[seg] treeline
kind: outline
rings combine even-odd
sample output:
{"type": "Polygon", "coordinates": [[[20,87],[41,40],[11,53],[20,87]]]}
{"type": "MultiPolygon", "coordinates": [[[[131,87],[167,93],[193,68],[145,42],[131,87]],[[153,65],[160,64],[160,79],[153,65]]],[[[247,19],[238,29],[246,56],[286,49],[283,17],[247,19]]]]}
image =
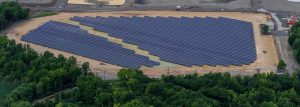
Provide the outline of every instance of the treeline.
{"type": "Polygon", "coordinates": [[[296,73],[291,78],[289,75],[263,74],[257,74],[252,77],[232,77],[227,73],[223,74],[219,73],[212,73],[201,76],[196,75],[176,76],[165,76],[161,79],[151,79],[144,75],[143,75],[142,71],[122,69],[118,75],[120,79],[116,81],[104,81],[94,76],[80,76],[75,84],[76,89],[67,93],[63,93],[57,102],[63,105],[81,106],[94,105],[101,107],[148,107],[296,107],[300,105],[300,73],[296,73]]]}
{"type": "Polygon", "coordinates": [[[300,22],[299,22],[294,25],[292,27],[290,31],[288,41],[289,45],[293,48],[295,57],[299,63],[300,61],[300,22]]]}
{"type": "Polygon", "coordinates": [[[81,68],[76,65],[76,60],[74,57],[66,58],[62,55],[55,57],[51,52],[46,52],[40,55],[29,47],[29,45],[24,45],[18,44],[13,40],[8,40],[6,36],[0,36],[0,76],[1,80],[3,80],[17,84],[19,84],[17,88],[12,91],[7,97],[6,101],[8,105],[10,105],[27,102],[28,103],[32,102],[35,99],[40,98],[70,87],[74,87],[74,84],[78,76],[81,75],[81,68]]]}
{"type": "Polygon", "coordinates": [[[11,2],[5,1],[7,2],[2,2],[0,5],[0,30],[2,30],[8,26],[14,23],[15,22],[20,20],[29,18],[29,9],[24,9],[16,2],[11,2]]]}
{"type": "Polygon", "coordinates": [[[182,76],[164,76],[160,79],[151,79],[144,75],[142,71],[127,69],[122,69],[118,74],[119,80],[105,81],[87,72],[89,71],[88,63],[84,63],[81,67],[77,66],[75,57],[66,58],[62,55],[56,57],[50,52],[39,54],[33,50],[27,45],[16,44],[14,40],[8,40],[4,35],[0,39],[0,75],[2,79],[12,82],[19,83],[18,87],[9,94],[6,99],[6,106],[13,107],[55,107],[77,107],[90,106],[111,107],[115,106],[126,107],[200,107],[296,107],[300,105],[300,71],[291,76],[287,75],[277,75],[272,73],[268,74],[257,74],[251,77],[232,77],[227,73],[223,74],[219,73],[211,73],[201,76],[195,74],[182,76]],[[52,95],[54,97],[46,97],[52,95]]]}

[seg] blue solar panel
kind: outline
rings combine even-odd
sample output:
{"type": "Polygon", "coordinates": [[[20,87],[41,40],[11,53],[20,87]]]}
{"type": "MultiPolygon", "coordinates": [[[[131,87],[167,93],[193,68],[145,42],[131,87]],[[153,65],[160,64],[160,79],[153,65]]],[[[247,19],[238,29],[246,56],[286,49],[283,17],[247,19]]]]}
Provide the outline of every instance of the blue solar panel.
{"type": "Polygon", "coordinates": [[[92,27],[96,30],[109,33],[111,36],[122,39],[125,42],[138,45],[140,49],[147,50],[153,55],[159,56],[161,60],[162,60],[179,64],[186,66],[199,65],[208,65],[212,66],[221,65],[236,65],[238,66],[251,63],[256,60],[256,51],[253,30],[252,23],[223,17],[218,18],[208,17],[204,18],[196,17],[193,18],[183,17],[178,18],[174,17],[117,17],[78,17],[76,16],[71,18],[71,20],[79,22],[83,25],[92,27]]]}
{"type": "Polygon", "coordinates": [[[71,25],[59,22],[50,21],[45,24],[23,36],[22,35],[22,40],[25,41],[36,44],[56,49],[86,57],[90,58],[121,66],[128,68],[133,68],[137,69],[143,65],[145,66],[152,67],[160,64],[159,63],[152,61],[147,57],[135,54],[134,51],[123,48],[121,47],[123,46],[108,41],[107,39],[99,36],[89,34],[84,30],[80,29],[79,26],[71,25]]]}

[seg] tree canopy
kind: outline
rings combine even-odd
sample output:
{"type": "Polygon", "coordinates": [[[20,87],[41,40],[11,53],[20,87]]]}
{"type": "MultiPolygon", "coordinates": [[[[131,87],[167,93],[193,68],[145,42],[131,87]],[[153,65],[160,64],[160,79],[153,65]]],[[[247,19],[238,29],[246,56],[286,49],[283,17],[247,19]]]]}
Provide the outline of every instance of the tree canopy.
{"type": "Polygon", "coordinates": [[[298,62],[300,62],[300,22],[296,23],[295,25],[293,25],[289,34],[288,42],[291,47],[293,48],[295,57],[298,62]]]}
{"type": "Polygon", "coordinates": [[[278,65],[277,64],[277,69],[280,73],[281,72],[286,69],[287,64],[283,61],[285,60],[280,59],[278,65]]]}
{"type": "Polygon", "coordinates": [[[17,2],[9,1],[10,2],[6,1],[0,4],[0,30],[4,30],[3,29],[17,21],[18,21],[29,18],[29,9],[23,9],[17,2]]]}

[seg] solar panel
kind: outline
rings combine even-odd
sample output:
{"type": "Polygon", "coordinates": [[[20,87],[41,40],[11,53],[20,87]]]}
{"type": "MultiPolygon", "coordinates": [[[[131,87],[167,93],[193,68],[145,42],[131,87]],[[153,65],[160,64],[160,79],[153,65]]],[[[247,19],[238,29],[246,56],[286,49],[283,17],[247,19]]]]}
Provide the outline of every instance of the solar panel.
{"type": "Polygon", "coordinates": [[[152,67],[158,65],[160,63],[149,60],[149,58],[144,56],[138,55],[133,51],[128,49],[122,48],[122,46],[114,43],[110,42],[105,38],[87,33],[87,31],[80,29],[79,26],[71,25],[59,22],[50,21],[45,24],[23,36],[20,38],[24,41],[40,45],[56,49],[75,54],[89,58],[102,61],[113,64],[121,66],[128,68],[135,68],[135,69],[139,68],[143,65],[144,66],[152,67]]]}
{"type": "Polygon", "coordinates": [[[212,66],[221,65],[236,65],[238,66],[253,63],[256,59],[256,51],[252,23],[223,17],[218,18],[208,17],[203,18],[197,17],[192,18],[184,17],[177,18],[173,17],[103,17],[97,16],[96,18],[92,17],[72,17],[71,20],[80,22],[80,24],[92,27],[96,30],[106,32],[111,36],[122,39],[125,42],[137,45],[141,49],[149,51],[153,55],[159,56],[161,60],[179,64],[186,66],[199,65],[208,65],[212,66]]]}

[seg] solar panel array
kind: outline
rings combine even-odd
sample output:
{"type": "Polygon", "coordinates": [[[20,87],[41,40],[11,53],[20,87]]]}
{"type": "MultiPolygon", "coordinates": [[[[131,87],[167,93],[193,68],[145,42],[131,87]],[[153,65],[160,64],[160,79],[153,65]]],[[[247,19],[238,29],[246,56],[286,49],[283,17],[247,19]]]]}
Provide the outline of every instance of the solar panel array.
{"type": "Polygon", "coordinates": [[[71,25],[59,22],[50,21],[45,24],[32,31],[25,35],[20,38],[24,41],[44,46],[56,49],[86,57],[94,59],[99,60],[113,64],[129,68],[133,68],[137,69],[142,65],[152,67],[159,64],[158,62],[150,61],[148,57],[143,56],[135,54],[134,51],[123,48],[121,45],[110,42],[105,38],[94,35],[92,35],[85,31],[79,28],[79,26],[71,25]]]}
{"type": "Polygon", "coordinates": [[[183,17],[178,18],[174,17],[132,17],[87,17],[80,17],[76,16],[71,18],[71,20],[79,22],[83,25],[92,27],[96,30],[109,33],[109,35],[121,39],[125,42],[132,44],[138,45],[140,49],[147,50],[153,55],[159,56],[161,60],[179,64],[186,66],[199,65],[207,65],[211,66],[222,65],[226,66],[231,65],[239,66],[252,63],[256,60],[256,51],[252,23],[223,17],[217,18],[208,17],[204,18],[198,17],[191,18],[183,17]]]}

